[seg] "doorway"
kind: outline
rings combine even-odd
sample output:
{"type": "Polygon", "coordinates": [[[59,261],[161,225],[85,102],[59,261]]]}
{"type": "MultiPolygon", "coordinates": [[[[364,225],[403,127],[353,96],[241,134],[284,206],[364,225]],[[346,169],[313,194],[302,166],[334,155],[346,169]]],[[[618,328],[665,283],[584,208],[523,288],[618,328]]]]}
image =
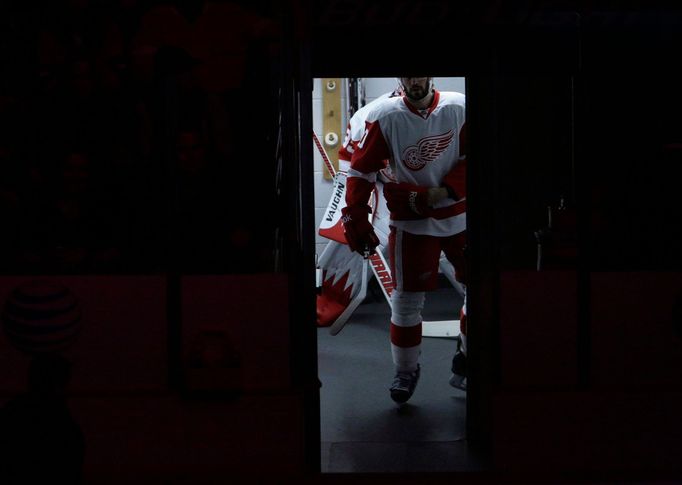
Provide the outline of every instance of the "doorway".
{"type": "MultiPolygon", "coordinates": [[[[384,473],[468,471],[482,469],[466,447],[466,392],[449,386],[452,358],[457,348],[458,318],[464,297],[445,266],[439,277],[438,289],[427,294],[423,317],[425,321],[445,324],[422,338],[421,357],[422,375],[417,389],[407,405],[399,407],[390,399],[388,390],[394,373],[389,342],[390,308],[385,290],[376,271],[365,270],[367,281],[365,290],[343,288],[353,297],[355,307],[340,330],[330,322],[318,322],[317,337],[319,377],[322,385],[320,392],[321,467],[322,473],[380,472],[384,473]]],[[[333,174],[346,168],[337,158],[349,117],[358,109],[394,89],[397,83],[395,78],[315,78],[313,82],[312,110],[313,132],[318,136],[313,150],[314,155],[316,255],[320,258],[327,258],[334,242],[323,222],[339,193],[339,180],[333,174]]],[[[434,78],[434,86],[441,91],[465,92],[465,78],[434,78]]],[[[347,285],[341,274],[322,274],[320,280],[347,285]]]]}

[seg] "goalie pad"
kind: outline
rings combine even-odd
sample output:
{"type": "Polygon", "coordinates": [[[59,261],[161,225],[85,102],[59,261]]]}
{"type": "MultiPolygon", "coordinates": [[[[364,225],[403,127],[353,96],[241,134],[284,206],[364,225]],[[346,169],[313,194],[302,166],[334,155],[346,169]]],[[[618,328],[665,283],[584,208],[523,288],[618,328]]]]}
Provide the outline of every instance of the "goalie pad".
{"type": "MultiPolygon", "coordinates": [[[[318,229],[319,235],[342,244],[347,244],[342,223],[342,212],[346,205],[347,175],[345,172],[338,172],[335,176],[332,194],[318,229]]],[[[378,183],[376,188],[373,192],[369,202],[372,209],[373,224],[377,227],[377,220],[380,220],[378,230],[386,234],[385,239],[379,234],[380,242],[385,245],[387,239],[389,214],[382,192],[382,184],[378,183]]]]}
{"type": "MultiPolygon", "coordinates": [[[[346,242],[340,218],[340,211],[337,212],[342,241],[332,238],[328,243],[318,261],[318,266],[322,273],[322,284],[317,300],[317,327],[330,327],[354,300],[365,296],[361,291],[363,258],[360,254],[351,251],[346,242]]],[[[389,213],[381,189],[380,182],[370,201],[373,211],[373,218],[372,223],[380,243],[379,251],[384,251],[388,243],[389,223],[389,213]]],[[[322,231],[325,220],[324,218],[320,228],[320,234],[325,235],[322,231]]],[[[376,253],[371,258],[380,258],[376,253]]],[[[371,267],[375,269],[376,263],[371,267]]]]}
{"type": "Polygon", "coordinates": [[[341,221],[342,213],[342,209],[346,207],[345,199],[347,183],[347,174],[343,172],[338,172],[334,179],[334,184],[331,197],[326,209],[319,227],[318,233],[322,236],[342,244],[346,244],[346,240],[344,234],[344,229],[341,221]]]}
{"type": "Polygon", "coordinates": [[[361,290],[362,274],[364,267],[362,256],[355,252],[351,251],[347,244],[343,244],[331,240],[327,245],[319,260],[319,265],[322,271],[322,284],[321,291],[317,298],[317,326],[322,327],[332,326],[344,312],[351,302],[358,298],[364,298],[365,294],[360,294],[361,290]]]}

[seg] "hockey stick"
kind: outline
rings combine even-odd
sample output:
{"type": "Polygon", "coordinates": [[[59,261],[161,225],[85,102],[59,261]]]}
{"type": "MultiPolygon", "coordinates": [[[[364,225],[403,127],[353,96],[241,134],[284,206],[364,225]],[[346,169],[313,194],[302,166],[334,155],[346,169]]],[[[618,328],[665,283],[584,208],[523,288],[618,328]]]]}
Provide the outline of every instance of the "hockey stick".
{"type": "MultiPolygon", "coordinates": [[[[368,259],[366,255],[363,262],[361,281],[361,285],[358,293],[330,327],[328,332],[332,335],[337,335],[343,328],[354,311],[365,298],[367,289],[367,269],[368,259]]],[[[331,176],[336,177],[337,173],[323,146],[315,132],[312,131],[313,140],[331,176]]]]}
{"type": "Polygon", "coordinates": [[[333,165],[319,139],[315,132],[313,130],[312,134],[314,143],[315,143],[322,158],[332,178],[336,176],[336,171],[333,165]]]}
{"type": "Polygon", "coordinates": [[[371,267],[373,273],[379,283],[383,294],[390,306],[391,298],[391,294],[394,288],[392,277],[387,263],[382,253],[382,246],[378,246],[376,252],[369,257],[369,260],[371,267]]]}
{"type": "MultiPolygon", "coordinates": [[[[368,253],[366,253],[363,263],[361,281],[361,285],[358,293],[330,327],[329,331],[331,335],[336,335],[340,332],[347,322],[349,318],[355,310],[364,299],[366,295],[367,287],[368,253]]],[[[337,173],[316,133],[313,130],[312,134],[314,142],[328,170],[332,177],[336,177],[337,173]]]]}
{"type": "Polygon", "coordinates": [[[452,265],[443,255],[439,262],[439,267],[441,271],[461,297],[464,297],[465,291],[463,284],[456,280],[454,267],[452,265]]]}
{"type": "MultiPolygon", "coordinates": [[[[391,294],[394,288],[393,280],[388,266],[382,253],[379,246],[377,252],[369,257],[370,264],[375,277],[379,282],[383,293],[390,307],[391,305],[391,294]]],[[[422,337],[454,337],[459,335],[459,320],[444,320],[442,321],[422,321],[422,337]]],[[[455,287],[456,291],[459,288],[455,287]]]]}

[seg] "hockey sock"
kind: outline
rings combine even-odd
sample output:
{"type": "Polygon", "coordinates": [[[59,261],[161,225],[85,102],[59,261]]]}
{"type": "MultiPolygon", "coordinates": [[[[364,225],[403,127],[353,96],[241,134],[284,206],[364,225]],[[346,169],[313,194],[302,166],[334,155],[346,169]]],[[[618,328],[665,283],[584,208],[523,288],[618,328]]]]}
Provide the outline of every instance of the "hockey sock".
{"type": "Polygon", "coordinates": [[[415,325],[409,327],[397,325],[391,321],[390,334],[392,355],[394,364],[398,372],[414,372],[417,368],[421,344],[422,326],[421,322],[415,325]]]}

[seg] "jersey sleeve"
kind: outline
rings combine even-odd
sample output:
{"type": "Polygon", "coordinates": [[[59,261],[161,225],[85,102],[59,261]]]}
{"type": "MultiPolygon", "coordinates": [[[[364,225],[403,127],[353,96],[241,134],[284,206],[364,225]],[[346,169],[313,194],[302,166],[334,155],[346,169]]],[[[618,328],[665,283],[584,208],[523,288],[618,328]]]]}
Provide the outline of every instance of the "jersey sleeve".
{"type": "Polygon", "coordinates": [[[346,135],[342,145],[339,149],[338,153],[339,165],[339,169],[342,171],[348,171],[352,157],[353,149],[352,145],[351,126],[350,121],[347,126],[346,135]]]}
{"type": "Polygon", "coordinates": [[[389,149],[380,127],[379,121],[366,121],[364,133],[355,145],[351,161],[351,168],[355,171],[364,174],[374,173],[384,168],[385,165],[384,160],[388,159],[390,155],[389,149]]]}
{"type": "Polygon", "coordinates": [[[351,164],[348,174],[346,200],[347,206],[367,204],[376,180],[377,173],[385,167],[385,160],[389,158],[389,150],[388,145],[383,135],[378,121],[366,121],[363,135],[354,145],[351,160],[351,164]]]}

